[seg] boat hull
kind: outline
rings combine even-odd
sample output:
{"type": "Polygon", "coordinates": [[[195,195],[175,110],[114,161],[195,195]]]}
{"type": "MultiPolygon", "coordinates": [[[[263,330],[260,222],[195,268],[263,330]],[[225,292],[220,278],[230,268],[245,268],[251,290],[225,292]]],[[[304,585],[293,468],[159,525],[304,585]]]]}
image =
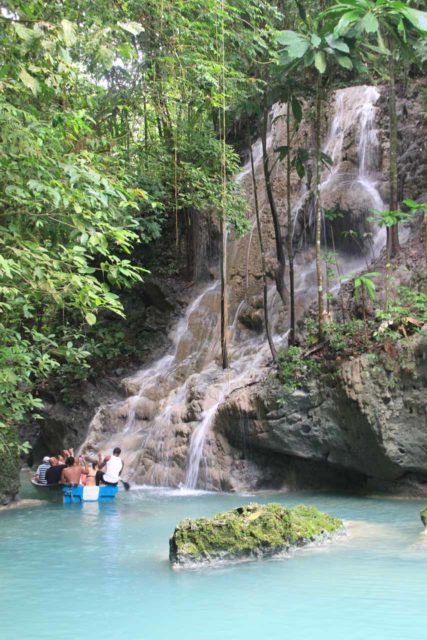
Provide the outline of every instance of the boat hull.
{"type": "Polygon", "coordinates": [[[98,487],[78,485],[76,486],[58,485],[42,485],[32,480],[32,485],[36,490],[40,498],[54,502],[66,504],[78,504],[86,502],[106,502],[114,499],[119,489],[118,486],[102,485],[98,487]]]}
{"type": "Polygon", "coordinates": [[[98,487],[77,485],[79,486],[67,487],[63,487],[63,504],[71,504],[87,502],[106,502],[114,499],[118,491],[118,486],[102,485],[98,487]]]}

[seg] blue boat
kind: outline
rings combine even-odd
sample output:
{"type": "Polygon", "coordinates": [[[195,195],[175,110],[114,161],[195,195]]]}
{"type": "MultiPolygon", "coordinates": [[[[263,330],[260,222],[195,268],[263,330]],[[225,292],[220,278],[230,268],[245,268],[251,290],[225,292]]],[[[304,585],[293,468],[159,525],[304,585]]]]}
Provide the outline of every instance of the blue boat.
{"type": "Polygon", "coordinates": [[[88,502],[105,502],[114,499],[118,491],[118,486],[105,485],[97,486],[88,486],[79,485],[75,486],[65,486],[62,488],[63,498],[63,504],[70,504],[88,502]]]}
{"type": "Polygon", "coordinates": [[[61,502],[64,504],[80,504],[86,502],[106,502],[114,499],[119,489],[118,485],[114,486],[110,485],[91,486],[75,485],[44,485],[32,480],[31,483],[37,490],[39,494],[43,499],[56,502],[61,502]]]}

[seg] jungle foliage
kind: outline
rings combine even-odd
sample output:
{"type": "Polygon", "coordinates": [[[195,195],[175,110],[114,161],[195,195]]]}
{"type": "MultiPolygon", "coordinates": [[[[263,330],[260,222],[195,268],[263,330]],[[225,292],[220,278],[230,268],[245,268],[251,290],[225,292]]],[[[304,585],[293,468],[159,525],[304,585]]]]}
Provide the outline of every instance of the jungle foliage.
{"type": "MultiPolygon", "coordinates": [[[[392,0],[285,1],[279,0],[123,0],[109,4],[101,0],[4,1],[0,3],[0,448],[12,446],[15,426],[40,411],[42,389],[53,377],[63,383],[84,377],[95,359],[113,357],[121,350],[122,331],[109,329],[111,318],[124,316],[123,292],[137,286],[146,273],[145,248],[172,236],[179,269],[199,211],[219,221],[225,238],[231,228],[238,236],[248,229],[244,204],[232,179],[241,164],[235,148],[264,131],[270,105],[279,98],[287,102],[293,123],[301,122],[303,98],[315,99],[318,137],[315,150],[294,149],[289,139],[286,152],[288,181],[293,170],[302,178],[306,161],[315,158],[318,191],[320,164],[327,162],[320,150],[320,113],[332,88],[370,76],[394,78],[400,64],[425,63],[425,41],[416,37],[427,30],[421,2],[403,3],[392,0]]],[[[277,258],[281,266],[277,286],[283,288],[285,256],[273,193],[269,201],[276,231],[277,258]]],[[[319,331],[323,332],[322,295],[319,299],[319,331]]],[[[320,244],[317,252],[319,284],[322,288],[320,244]]],[[[267,190],[272,168],[264,158],[267,190]]],[[[318,201],[317,222],[320,234],[320,205],[318,201]]],[[[188,262],[188,280],[193,276],[188,262]]]]}

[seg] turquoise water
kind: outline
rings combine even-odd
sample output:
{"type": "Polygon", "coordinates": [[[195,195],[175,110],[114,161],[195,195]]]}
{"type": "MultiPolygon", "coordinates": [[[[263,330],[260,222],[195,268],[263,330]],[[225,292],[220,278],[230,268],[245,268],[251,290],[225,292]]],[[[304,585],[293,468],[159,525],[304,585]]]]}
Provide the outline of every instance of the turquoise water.
{"type": "Polygon", "coordinates": [[[0,516],[0,637],[4,640],[82,640],[87,638],[147,640],[198,640],[202,639],[267,640],[412,640],[425,638],[427,619],[427,536],[422,531],[418,513],[424,502],[344,497],[305,493],[256,496],[259,502],[274,501],[289,505],[305,502],[350,521],[349,535],[331,544],[299,551],[289,559],[276,559],[194,571],[172,570],[168,563],[168,539],[178,521],[184,517],[208,515],[254,500],[249,496],[204,494],[190,495],[136,490],[120,494],[112,504],[61,505],[54,505],[3,512],[0,516]]]}

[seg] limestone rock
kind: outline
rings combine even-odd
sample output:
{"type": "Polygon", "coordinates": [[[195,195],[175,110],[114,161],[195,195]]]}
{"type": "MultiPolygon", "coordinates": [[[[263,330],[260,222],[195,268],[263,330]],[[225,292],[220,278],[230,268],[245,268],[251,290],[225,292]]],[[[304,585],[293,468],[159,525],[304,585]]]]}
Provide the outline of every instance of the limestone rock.
{"type": "MultiPolygon", "coordinates": [[[[426,494],[427,462],[427,414],[425,401],[427,384],[427,337],[423,331],[413,338],[397,342],[395,358],[385,354],[366,354],[340,364],[334,373],[324,374],[311,380],[304,391],[286,395],[284,406],[278,411],[272,399],[265,398],[260,386],[250,387],[231,395],[221,408],[217,426],[231,446],[239,449],[243,447],[242,426],[244,422],[244,438],[245,456],[250,457],[262,452],[282,456],[282,464],[285,469],[291,460],[305,461],[337,473],[344,471],[358,474],[360,487],[398,491],[400,486],[416,481],[412,493],[426,494]]],[[[296,479],[296,485],[304,486],[304,478],[296,479]]],[[[352,484],[357,487],[357,477],[352,484]]]]}
{"type": "Polygon", "coordinates": [[[170,563],[181,565],[219,561],[232,561],[270,556],[288,550],[292,547],[301,546],[337,531],[342,525],[341,521],[319,511],[315,508],[302,505],[290,509],[274,503],[263,505],[254,503],[226,512],[217,514],[213,518],[187,519],[178,524],[170,541],[170,563]]]}

